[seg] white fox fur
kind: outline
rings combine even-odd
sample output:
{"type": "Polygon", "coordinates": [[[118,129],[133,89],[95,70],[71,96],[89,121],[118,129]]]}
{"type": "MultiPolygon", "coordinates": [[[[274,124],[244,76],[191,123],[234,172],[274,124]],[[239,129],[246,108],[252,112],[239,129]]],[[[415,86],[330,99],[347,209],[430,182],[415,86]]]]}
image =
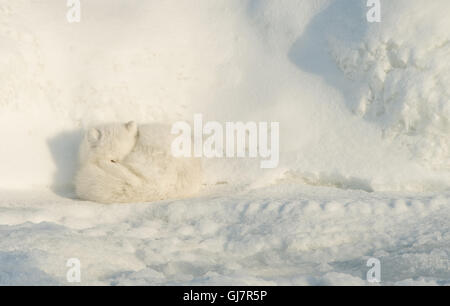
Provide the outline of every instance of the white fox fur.
{"type": "Polygon", "coordinates": [[[172,156],[170,149],[173,137],[170,132],[170,126],[159,124],[143,125],[138,128],[134,121],[126,124],[110,124],[89,129],[84,138],[80,148],[80,167],[75,180],[76,192],[81,199],[104,203],[122,203],[147,202],[173,198],[180,198],[190,196],[196,193],[201,187],[202,173],[200,161],[192,158],[176,158],[172,156]]]}

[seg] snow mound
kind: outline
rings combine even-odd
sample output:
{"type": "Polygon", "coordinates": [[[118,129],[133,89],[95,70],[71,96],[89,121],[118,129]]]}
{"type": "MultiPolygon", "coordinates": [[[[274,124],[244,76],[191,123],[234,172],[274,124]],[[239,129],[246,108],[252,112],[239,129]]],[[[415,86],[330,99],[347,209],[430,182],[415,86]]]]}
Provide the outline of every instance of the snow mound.
{"type": "Polygon", "coordinates": [[[353,112],[381,128],[385,137],[401,142],[410,149],[412,157],[424,165],[437,170],[441,169],[450,170],[450,164],[450,87],[450,41],[448,35],[449,21],[446,17],[445,1],[436,1],[431,5],[424,6],[422,1],[392,1],[383,4],[383,11],[400,13],[383,15],[382,25],[373,25],[368,27],[364,39],[350,44],[348,40],[330,39],[331,55],[346,78],[359,87],[352,108],[353,112]]]}
{"type": "Polygon", "coordinates": [[[368,259],[380,259],[382,285],[450,285],[450,201],[449,106],[450,6],[449,0],[406,0],[382,1],[382,23],[368,24],[366,0],[169,0],[165,1],[111,0],[82,1],[82,23],[68,24],[66,1],[0,0],[0,285],[67,285],[67,260],[73,258],[80,259],[83,285],[367,285],[368,259]],[[123,205],[103,205],[69,198],[82,130],[91,124],[134,120],[145,123],[192,120],[194,113],[202,113],[205,121],[280,121],[280,164],[277,169],[261,170],[257,159],[232,159],[204,160],[205,182],[202,194],[193,199],[123,205]]]}
{"type": "Polygon", "coordinates": [[[91,124],[135,120],[141,123],[161,122],[170,123],[176,120],[192,120],[194,113],[203,113],[205,121],[280,121],[280,168],[261,172],[256,163],[245,160],[205,161],[206,185],[221,182],[258,186],[292,178],[299,182],[371,191],[384,190],[428,191],[448,189],[450,185],[449,78],[449,22],[444,13],[450,9],[449,1],[401,0],[382,3],[382,23],[370,24],[366,21],[367,3],[359,0],[281,1],[199,1],[194,5],[189,1],[152,2],[105,0],[83,3],[82,23],[70,24],[65,19],[67,8],[63,2],[35,3],[19,0],[12,3],[0,0],[0,36],[3,43],[0,48],[0,135],[2,142],[0,153],[0,183],[4,188],[39,189],[70,187],[76,167],[76,153],[82,129],[91,124]]]}

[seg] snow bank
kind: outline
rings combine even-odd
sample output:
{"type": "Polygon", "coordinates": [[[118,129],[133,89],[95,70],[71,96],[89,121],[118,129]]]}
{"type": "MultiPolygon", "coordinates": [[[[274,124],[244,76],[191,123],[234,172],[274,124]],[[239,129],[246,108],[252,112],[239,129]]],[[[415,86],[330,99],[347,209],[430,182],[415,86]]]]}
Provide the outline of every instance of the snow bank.
{"type": "Polygon", "coordinates": [[[317,185],[329,185],[348,189],[381,190],[441,190],[450,187],[449,64],[450,50],[447,13],[450,5],[447,0],[412,0],[382,1],[382,23],[367,24],[365,1],[353,0],[244,1],[240,0],[193,1],[128,1],[112,0],[82,1],[82,22],[70,25],[65,18],[67,10],[64,1],[0,1],[0,135],[2,142],[0,153],[0,187],[25,189],[70,186],[76,163],[76,152],[82,128],[93,123],[134,120],[141,122],[191,120],[193,113],[203,113],[205,120],[229,121],[280,121],[281,166],[273,171],[261,171],[253,161],[206,161],[207,183],[213,184],[219,181],[257,186],[273,183],[281,179],[317,185]]]}
{"type": "Polygon", "coordinates": [[[82,21],[78,24],[67,24],[65,0],[0,1],[0,285],[67,284],[67,259],[79,258],[82,265],[82,285],[294,285],[366,285],[367,259],[374,257],[380,260],[382,285],[450,285],[450,205],[450,177],[449,83],[450,35],[447,14],[450,8],[448,0],[408,0],[382,1],[382,23],[367,24],[365,0],[110,0],[82,1],[82,21]],[[280,167],[272,170],[259,170],[259,159],[205,160],[205,192],[197,198],[163,202],[108,206],[71,199],[65,188],[70,188],[82,129],[91,124],[113,121],[166,122],[192,119],[194,113],[202,113],[205,121],[280,121],[280,167]]]}
{"type": "Polygon", "coordinates": [[[0,285],[72,285],[66,280],[68,258],[78,258],[81,263],[81,285],[370,285],[366,279],[368,259],[374,257],[380,260],[382,285],[450,285],[450,237],[449,208],[450,193],[429,194],[413,197],[356,191],[345,191],[333,188],[302,186],[294,184],[283,184],[244,192],[225,192],[189,200],[123,205],[104,205],[75,201],[59,197],[50,192],[2,192],[0,223],[0,285]]]}
{"type": "Polygon", "coordinates": [[[449,85],[450,69],[449,59],[450,49],[449,31],[450,21],[447,17],[448,4],[443,1],[437,1],[425,6],[423,1],[390,1],[383,4],[384,13],[382,24],[376,24],[368,27],[363,39],[352,41],[335,36],[330,39],[331,55],[344,76],[353,83],[353,95],[349,100],[349,107],[354,113],[381,128],[384,137],[401,143],[408,147],[412,157],[424,166],[438,170],[450,170],[450,127],[449,123],[450,113],[450,89],[449,85]]]}

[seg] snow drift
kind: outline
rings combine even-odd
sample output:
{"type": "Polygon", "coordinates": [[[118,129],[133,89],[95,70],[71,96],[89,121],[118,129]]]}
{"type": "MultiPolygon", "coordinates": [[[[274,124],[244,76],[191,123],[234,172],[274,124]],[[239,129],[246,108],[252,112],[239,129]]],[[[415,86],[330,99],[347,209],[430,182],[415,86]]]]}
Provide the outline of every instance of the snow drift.
{"type": "Polygon", "coordinates": [[[110,0],[82,1],[82,23],[69,24],[66,20],[67,7],[64,0],[0,0],[0,285],[67,285],[67,259],[78,258],[82,264],[82,285],[367,285],[368,259],[380,259],[382,285],[450,285],[450,200],[449,61],[449,0],[382,0],[382,23],[369,25],[366,20],[366,0],[110,0]],[[140,123],[191,120],[196,112],[203,114],[204,121],[280,121],[280,167],[261,171],[258,159],[230,159],[204,160],[205,186],[202,195],[192,199],[122,205],[105,205],[71,199],[67,189],[71,187],[82,129],[91,124],[135,120],[140,123]]]}
{"type": "Polygon", "coordinates": [[[222,181],[239,184],[265,185],[281,180],[291,180],[309,184],[367,190],[442,190],[450,187],[450,61],[449,2],[445,0],[410,0],[382,1],[382,23],[370,25],[366,20],[366,0],[205,1],[138,1],[103,0],[82,2],[82,21],[71,25],[65,19],[67,8],[64,1],[1,1],[0,6],[0,167],[0,187],[5,188],[56,188],[70,186],[76,164],[76,154],[82,128],[95,123],[135,120],[141,123],[191,120],[194,113],[202,113],[206,120],[227,121],[280,121],[281,167],[272,171],[262,171],[252,160],[206,160],[207,184],[222,181]]]}

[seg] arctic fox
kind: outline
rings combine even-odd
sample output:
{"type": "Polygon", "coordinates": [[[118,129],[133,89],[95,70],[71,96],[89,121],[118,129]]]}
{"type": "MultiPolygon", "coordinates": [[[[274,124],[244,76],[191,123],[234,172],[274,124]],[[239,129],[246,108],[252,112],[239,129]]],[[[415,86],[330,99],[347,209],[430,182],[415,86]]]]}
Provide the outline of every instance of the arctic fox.
{"type": "Polygon", "coordinates": [[[130,122],[125,124],[113,124],[96,127],[88,130],[81,144],[79,157],[80,167],[75,180],[76,192],[81,199],[104,203],[122,203],[145,202],[174,198],[181,198],[195,194],[201,187],[202,176],[201,164],[199,160],[191,158],[176,158],[172,156],[170,149],[173,136],[169,125],[157,124],[143,125],[138,127],[136,123],[130,122]]]}

